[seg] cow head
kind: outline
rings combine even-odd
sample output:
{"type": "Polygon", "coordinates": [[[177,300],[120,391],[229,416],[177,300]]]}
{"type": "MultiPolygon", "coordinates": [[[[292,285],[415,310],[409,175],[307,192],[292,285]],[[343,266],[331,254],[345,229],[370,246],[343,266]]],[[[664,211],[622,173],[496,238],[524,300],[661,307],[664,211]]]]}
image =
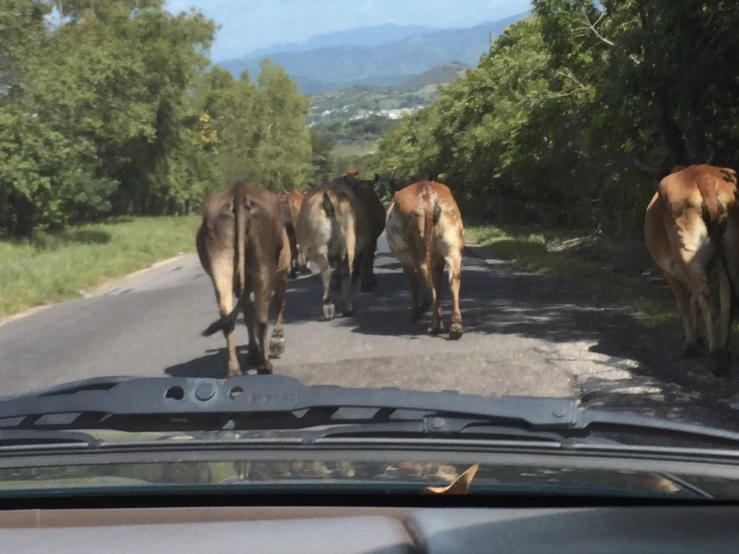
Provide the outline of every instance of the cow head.
{"type": "Polygon", "coordinates": [[[360,178],[360,173],[357,168],[353,166],[348,166],[344,174],[345,175],[349,175],[354,177],[358,179],[360,178]]]}

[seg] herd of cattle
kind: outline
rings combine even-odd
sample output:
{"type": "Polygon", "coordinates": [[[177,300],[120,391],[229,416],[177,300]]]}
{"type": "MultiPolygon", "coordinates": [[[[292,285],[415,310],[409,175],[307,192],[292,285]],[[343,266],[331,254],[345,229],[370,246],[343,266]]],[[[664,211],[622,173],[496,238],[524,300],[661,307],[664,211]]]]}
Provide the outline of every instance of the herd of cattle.
{"type": "MultiPolygon", "coordinates": [[[[202,223],[196,238],[198,257],[213,283],[221,317],[202,332],[206,337],[222,330],[228,345],[228,376],[242,373],[236,353],[234,325],[242,309],[249,336],[249,360],[262,373],[273,372],[266,348],[270,299],[276,316],[268,350],[275,357],[283,353],[285,341],[283,324],[288,278],[310,271],[311,262],[317,265],[323,281],[322,309],[326,320],[335,318],[334,284],[341,287],[341,314],[353,317],[352,291],[358,283],[363,292],[370,292],[379,284],[373,270],[377,241],[384,230],[391,253],[400,261],[412,294],[412,319],[418,319],[432,306],[432,333],[443,332],[439,299],[444,268],[448,266],[453,309],[449,337],[460,338],[463,330],[459,299],[464,241],[461,214],[449,187],[435,181],[422,181],[397,189],[386,211],[375,189],[380,179],[364,180],[353,167],[343,175],[311,190],[277,194],[242,181],[209,196],[204,203],[202,223]]],[[[674,167],[666,176],[631,158],[637,170],[659,180],[659,186],[647,208],[644,231],[646,246],[674,295],[684,325],[686,357],[700,353],[699,321],[702,314],[714,375],[726,376],[730,363],[728,344],[730,330],[739,306],[736,283],[739,273],[739,188],[735,170],[706,164],[674,167]],[[714,276],[719,280],[720,328],[716,334],[711,291],[714,276]]]]}
{"type": "Polygon", "coordinates": [[[373,270],[378,238],[385,231],[390,251],[400,261],[412,293],[412,318],[417,320],[432,306],[432,333],[443,332],[440,304],[440,288],[444,267],[448,265],[453,310],[449,335],[453,340],[461,337],[463,329],[459,300],[462,256],[464,244],[461,214],[449,188],[438,182],[422,181],[397,189],[386,212],[375,188],[379,185],[379,175],[372,180],[362,179],[356,169],[350,167],[345,174],[321,186],[313,187],[305,194],[298,190],[280,194],[242,182],[207,196],[203,206],[203,219],[195,239],[201,265],[212,280],[221,317],[202,332],[205,337],[222,330],[228,345],[228,376],[241,374],[235,343],[235,325],[238,315],[242,310],[248,332],[249,364],[256,364],[258,374],[272,373],[267,345],[270,298],[275,319],[269,344],[269,354],[279,358],[285,347],[283,319],[286,302],[288,278],[310,271],[311,262],[319,268],[323,283],[322,310],[327,321],[337,315],[332,285],[340,283],[341,293],[340,311],[345,316],[354,316],[353,290],[358,283],[363,292],[370,292],[379,284],[373,270]]]}

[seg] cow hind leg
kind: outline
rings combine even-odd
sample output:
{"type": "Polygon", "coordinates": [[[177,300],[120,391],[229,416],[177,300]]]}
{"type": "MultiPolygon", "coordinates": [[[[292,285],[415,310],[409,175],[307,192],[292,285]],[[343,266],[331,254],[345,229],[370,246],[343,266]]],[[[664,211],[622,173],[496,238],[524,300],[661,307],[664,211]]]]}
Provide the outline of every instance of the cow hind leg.
{"type": "Polygon", "coordinates": [[[694,357],[699,354],[699,346],[696,332],[699,313],[699,304],[698,297],[694,295],[691,296],[689,291],[685,284],[675,277],[665,272],[664,277],[671,290],[676,301],[679,313],[683,322],[684,330],[685,345],[683,356],[687,358],[694,357]]]}
{"type": "Polygon", "coordinates": [[[442,319],[440,286],[444,268],[443,260],[441,263],[432,263],[432,266],[429,271],[431,280],[432,314],[432,325],[431,332],[434,334],[439,334],[443,332],[444,328],[442,319]]]}
{"type": "MultiPolygon", "coordinates": [[[[228,316],[233,310],[233,264],[232,260],[223,258],[215,261],[212,266],[213,271],[212,275],[216,298],[218,303],[221,318],[228,316]]],[[[238,359],[236,348],[235,329],[235,325],[231,324],[223,328],[223,333],[227,343],[228,361],[227,371],[229,376],[241,375],[241,368],[238,359]]]]}
{"type": "Polygon", "coordinates": [[[256,310],[254,304],[249,297],[249,293],[245,293],[243,301],[244,309],[244,318],[248,333],[248,360],[250,365],[257,365],[259,362],[259,346],[257,340],[255,331],[256,325],[256,310]]]}
{"type": "Polygon", "coordinates": [[[419,294],[420,286],[414,265],[406,261],[402,261],[401,264],[406,278],[408,282],[411,294],[412,307],[411,308],[411,321],[416,321],[420,319],[425,310],[421,311],[419,308],[419,294]]]}
{"type": "Polygon", "coordinates": [[[462,260],[461,259],[461,253],[457,253],[446,258],[446,262],[449,267],[449,283],[452,299],[452,319],[450,329],[449,338],[453,340],[461,338],[463,332],[463,322],[460,305],[461,271],[462,260]]]}
{"type": "Polygon", "coordinates": [[[721,377],[728,375],[730,371],[731,357],[728,348],[732,319],[732,302],[729,281],[725,271],[721,268],[719,275],[720,305],[720,317],[721,323],[719,341],[716,351],[716,364],[713,371],[714,375],[721,377]]]}
{"type": "Polygon", "coordinates": [[[272,301],[274,310],[276,314],[275,324],[272,333],[269,346],[271,356],[279,357],[283,354],[285,347],[285,342],[283,322],[283,318],[286,301],[287,279],[283,272],[278,271],[275,281],[274,294],[272,301]]]}
{"type": "Polygon", "coordinates": [[[355,312],[351,297],[352,290],[352,272],[351,270],[353,261],[347,256],[343,257],[340,265],[342,269],[342,302],[343,306],[342,315],[346,317],[350,317],[355,315],[355,312]]]}
{"type": "Polygon", "coordinates": [[[366,258],[369,268],[369,290],[368,292],[372,290],[378,285],[378,281],[375,274],[374,269],[374,262],[376,257],[377,243],[377,238],[374,238],[371,242],[367,250],[367,254],[366,258]]]}
{"type": "Polygon", "coordinates": [[[691,286],[693,293],[697,298],[699,306],[703,316],[710,354],[714,361],[712,372],[716,377],[724,376],[728,373],[729,365],[729,360],[727,351],[720,347],[716,339],[713,318],[713,313],[711,304],[710,291],[704,277],[694,275],[692,279],[691,286]]]}
{"type": "Polygon", "coordinates": [[[335,316],[335,305],[332,290],[332,271],[327,256],[327,252],[323,251],[320,251],[316,253],[314,260],[318,264],[321,274],[324,288],[322,301],[324,317],[328,320],[332,320],[335,316]]]}
{"type": "MultiPolygon", "coordinates": [[[[267,356],[267,345],[269,314],[269,309],[272,279],[263,274],[259,278],[255,292],[256,324],[258,339],[258,353],[259,361],[257,369],[259,374],[272,374],[273,367],[267,356]]],[[[264,268],[263,273],[268,272],[264,268]]],[[[270,272],[273,276],[275,272],[270,272]]]]}
{"type": "Polygon", "coordinates": [[[706,346],[706,341],[704,336],[699,332],[700,326],[699,327],[700,319],[700,310],[698,300],[695,295],[690,295],[690,307],[692,327],[695,337],[695,343],[698,347],[702,347],[706,346]]]}

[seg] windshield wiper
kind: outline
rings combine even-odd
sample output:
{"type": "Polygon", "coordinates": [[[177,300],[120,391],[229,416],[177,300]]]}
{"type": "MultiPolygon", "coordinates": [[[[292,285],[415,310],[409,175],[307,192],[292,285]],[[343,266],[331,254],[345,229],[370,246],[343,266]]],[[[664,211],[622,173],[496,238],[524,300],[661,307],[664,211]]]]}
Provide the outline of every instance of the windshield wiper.
{"type": "Polygon", "coordinates": [[[86,433],[69,431],[17,430],[0,429],[0,453],[5,448],[19,449],[20,448],[31,448],[48,447],[56,449],[66,447],[95,447],[99,445],[100,441],[91,435],[86,433]]]}
{"type": "Polygon", "coordinates": [[[575,399],[503,396],[495,397],[461,394],[453,391],[427,392],[385,388],[349,388],[326,385],[306,385],[294,378],[276,375],[262,376],[236,376],[225,381],[199,378],[100,378],[78,381],[30,393],[0,398],[0,432],[15,431],[89,430],[206,432],[276,430],[301,430],[301,435],[311,442],[322,438],[379,437],[489,438],[557,442],[592,437],[594,433],[645,434],[655,437],[691,438],[734,447],[739,446],[739,433],[731,431],[624,413],[583,409],[575,399]]]}

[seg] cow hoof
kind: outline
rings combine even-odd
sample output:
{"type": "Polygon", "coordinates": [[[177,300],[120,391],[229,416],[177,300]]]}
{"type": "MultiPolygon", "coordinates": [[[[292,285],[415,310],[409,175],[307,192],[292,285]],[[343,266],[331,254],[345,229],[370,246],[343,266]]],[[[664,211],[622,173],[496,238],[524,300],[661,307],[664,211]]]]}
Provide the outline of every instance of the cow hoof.
{"type": "Polygon", "coordinates": [[[271,356],[280,357],[284,353],[285,347],[285,341],[284,337],[275,337],[273,336],[270,341],[269,348],[271,356]]]}
{"type": "Polygon", "coordinates": [[[457,340],[461,338],[463,334],[463,328],[461,324],[452,324],[449,334],[449,340],[457,340]]]}
{"type": "Polygon", "coordinates": [[[257,369],[257,373],[260,375],[269,375],[273,373],[273,368],[272,364],[268,361],[264,364],[261,364],[257,369]]]}
{"type": "Polygon", "coordinates": [[[700,346],[696,343],[691,344],[687,344],[683,352],[683,358],[688,359],[697,357],[700,353],[700,346]]]}
{"type": "Polygon", "coordinates": [[[332,320],[335,316],[336,311],[335,304],[333,303],[328,303],[323,305],[323,311],[324,317],[328,320],[332,320]]]}

